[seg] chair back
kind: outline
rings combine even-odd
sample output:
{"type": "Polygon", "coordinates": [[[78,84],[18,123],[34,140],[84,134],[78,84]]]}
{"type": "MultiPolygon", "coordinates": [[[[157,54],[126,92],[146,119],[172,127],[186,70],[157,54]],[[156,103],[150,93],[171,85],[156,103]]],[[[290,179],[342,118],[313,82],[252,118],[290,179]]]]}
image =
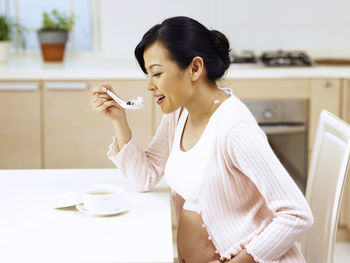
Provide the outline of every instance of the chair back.
{"type": "Polygon", "coordinates": [[[333,260],[333,251],[337,229],[340,209],[349,162],[350,148],[350,126],[328,111],[324,110],[321,113],[310,164],[306,192],[306,198],[310,206],[314,216],[314,226],[302,237],[302,250],[307,263],[331,263],[333,260]]]}

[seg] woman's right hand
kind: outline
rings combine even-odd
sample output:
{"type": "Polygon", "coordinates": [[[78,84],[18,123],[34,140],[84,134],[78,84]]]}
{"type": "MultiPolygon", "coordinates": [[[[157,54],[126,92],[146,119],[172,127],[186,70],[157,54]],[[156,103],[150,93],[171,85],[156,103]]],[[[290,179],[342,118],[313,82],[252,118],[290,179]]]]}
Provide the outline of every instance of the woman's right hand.
{"type": "Polygon", "coordinates": [[[112,88],[109,84],[106,84],[96,87],[90,89],[92,93],[91,101],[91,105],[93,110],[99,113],[107,116],[113,120],[118,121],[123,120],[121,119],[126,118],[126,114],[124,109],[116,102],[106,93],[107,89],[113,92],[114,93],[113,89],[112,88]]]}

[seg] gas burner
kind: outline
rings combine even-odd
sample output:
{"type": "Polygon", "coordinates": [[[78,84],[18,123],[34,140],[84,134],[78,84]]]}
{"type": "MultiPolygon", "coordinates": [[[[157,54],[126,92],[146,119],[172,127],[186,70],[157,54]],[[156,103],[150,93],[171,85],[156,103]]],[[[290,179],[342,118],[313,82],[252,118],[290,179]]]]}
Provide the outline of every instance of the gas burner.
{"type": "Polygon", "coordinates": [[[264,63],[265,66],[277,67],[298,66],[312,66],[312,62],[310,58],[305,52],[301,51],[287,51],[279,50],[277,51],[271,51],[265,52],[260,56],[260,60],[264,63]]]}
{"type": "Polygon", "coordinates": [[[249,50],[243,50],[239,52],[238,51],[234,52],[231,53],[231,55],[232,63],[236,64],[241,63],[256,63],[258,62],[256,57],[253,51],[249,50]]]}

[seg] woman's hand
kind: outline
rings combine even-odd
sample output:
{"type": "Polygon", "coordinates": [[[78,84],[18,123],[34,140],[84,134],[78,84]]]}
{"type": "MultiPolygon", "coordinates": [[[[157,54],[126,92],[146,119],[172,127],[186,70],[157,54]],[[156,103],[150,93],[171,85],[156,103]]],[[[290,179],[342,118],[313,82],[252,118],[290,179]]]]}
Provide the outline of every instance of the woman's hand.
{"type": "Polygon", "coordinates": [[[229,260],[222,261],[218,260],[216,260],[208,262],[209,263],[220,263],[224,262],[231,263],[256,263],[256,262],[251,255],[248,254],[244,248],[241,252],[236,255],[233,259],[229,260]]]}
{"type": "Polygon", "coordinates": [[[112,91],[114,93],[113,89],[112,88],[109,84],[105,84],[91,89],[92,94],[91,101],[91,105],[93,110],[97,112],[107,116],[113,120],[118,121],[119,121],[126,118],[125,110],[106,93],[107,89],[112,91]]]}
{"type": "Polygon", "coordinates": [[[106,89],[113,91],[111,86],[107,84],[90,89],[92,93],[91,104],[92,108],[96,111],[107,116],[112,119],[112,123],[115,131],[116,141],[116,146],[115,151],[117,152],[122,149],[122,148],[131,138],[131,131],[127,121],[125,110],[106,93],[106,89]]]}

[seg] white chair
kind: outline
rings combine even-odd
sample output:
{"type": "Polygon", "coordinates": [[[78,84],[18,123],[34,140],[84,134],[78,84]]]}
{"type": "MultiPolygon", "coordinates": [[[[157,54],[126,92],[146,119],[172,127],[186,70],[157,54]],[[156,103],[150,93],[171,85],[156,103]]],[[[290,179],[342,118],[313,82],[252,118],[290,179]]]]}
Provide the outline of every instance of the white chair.
{"type": "Polygon", "coordinates": [[[313,227],[302,237],[302,250],[307,263],[329,263],[333,262],[333,251],[337,229],[340,209],[349,162],[350,150],[350,125],[344,122],[334,115],[323,109],[321,113],[311,159],[306,190],[306,198],[312,210],[315,221],[313,227]]]}

